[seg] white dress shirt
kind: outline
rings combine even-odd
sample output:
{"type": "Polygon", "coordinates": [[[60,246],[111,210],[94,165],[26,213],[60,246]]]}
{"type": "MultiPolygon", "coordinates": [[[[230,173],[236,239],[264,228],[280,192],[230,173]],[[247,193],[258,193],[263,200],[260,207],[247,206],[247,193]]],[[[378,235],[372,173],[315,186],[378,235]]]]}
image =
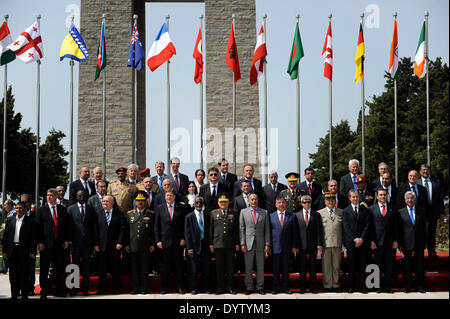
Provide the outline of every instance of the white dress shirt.
{"type": "Polygon", "coordinates": [[[24,214],[20,219],[17,214],[16,217],[16,224],[14,238],[14,243],[18,243],[20,238],[20,231],[24,217],[24,214]]]}
{"type": "Polygon", "coordinates": [[[87,179],[86,181],[82,179],[80,177],[81,184],[82,182],[83,187],[85,186],[85,182],[87,183],[86,184],[87,189],[86,189],[90,195],[91,193],[91,189],[89,183],[89,182],[87,179]]]}
{"type": "Polygon", "coordinates": [[[57,203],[53,204],[55,205],[51,205],[49,202],[48,204],[50,211],[52,217],[53,215],[53,211],[52,206],[56,207],[55,208],[56,216],[57,219],[58,216],[57,203]]]}
{"type": "Polygon", "coordinates": [[[285,215],[286,211],[280,212],[278,209],[277,211],[277,215],[280,221],[281,224],[281,215],[283,215],[283,221],[284,223],[285,215]]]}

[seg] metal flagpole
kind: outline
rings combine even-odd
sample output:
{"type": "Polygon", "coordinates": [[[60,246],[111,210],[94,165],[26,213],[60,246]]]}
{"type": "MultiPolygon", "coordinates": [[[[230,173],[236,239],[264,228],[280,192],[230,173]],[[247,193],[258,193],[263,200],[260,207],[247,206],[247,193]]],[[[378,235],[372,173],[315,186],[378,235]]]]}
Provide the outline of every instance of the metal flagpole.
{"type": "MultiPolygon", "coordinates": [[[[330,181],[333,177],[333,158],[332,137],[332,82],[333,81],[329,80],[329,177],[330,181]]],[[[331,22],[332,14],[330,13],[328,17],[329,17],[330,24],[331,22]]]]}
{"type": "MultiPolygon", "coordinates": [[[[4,116],[3,125],[4,123],[3,132],[3,154],[2,177],[2,197],[1,206],[2,204],[3,206],[7,196],[5,195],[7,194],[6,189],[6,172],[7,164],[6,166],[7,158],[7,64],[5,64],[4,81],[4,116]]],[[[5,18],[5,22],[7,22],[9,15],[7,14],[3,17],[5,18]]]]}
{"type": "MultiPolygon", "coordinates": [[[[236,158],[236,84],[234,78],[234,72],[232,72],[233,77],[232,86],[232,104],[233,128],[233,173],[236,174],[236,165],[237,167],[236,158]]],[[[233,33],[235,30],[235,14],[232,14],[232,19],[233,33]]]]}
{"type": "MultiPolygon", "coordinates": [[[[102,167],[105,177],[106,175],[106,68],[104,68],[103,71],[103,147],[102,151],[103,155],[102,163],[102,167]]],[[[106,30],[105,22],[106,18],[106,14],[102,14],[102,22],[104,26],[106,30]]],[[[106,52],[102,52],[103,55],[106,52]]]]}
{"type": "MultiPolygon", "coordinates": [[[[137,71],[135,67],[134,70],[134,151],[133,162],[137,164],[137,122],[138,124],[137,115],[137,71]]],[[[137,27],[137,23],[138,15],[136,14],[133,15],[134,23],[137,27]]],[[[133,27],[133,32],[134,30],[134,25],[133,27]]]]}
{"type": "MultiPolygon", "coordinates": [[[[204,123],[203,116],[204,118],[203,111],[203,76],[202,74],[202,79],[200,82],[200,134],[200,168],[203,169],[203,129],[204,123]]],[[[203,45],[203,14],[201,14],[199,18],[200,20],[200,27],[201,37],[202,51],[201,53],[203,57],[203,50],[204,52],[203,45]]]]}
{"type": "MultiPolygon", "coordinates": [[[[264,161],[266,166],[265,171],[265,175],[263,179],[264,182],[267,186],[268,180],[268,175],[269,177],[268,169],[269,165],[268,160],[268,134],[267,109],[268,111],[267,102],[267,64],[266,59],[265,57],[263,63],[264,85],[264,116],[265,138],[265,147],[264,145],[265,153],[265,159],[264,161]]],[[[266,28],[266,24],[267,14],[264,14],[263,18],[264,38],[264,44],[266,41],[266,34],[267,36],[266,28]]]]}
{"type": "Polygon", "coordinates": [[[429,122],[430,124],[429,117],[429,69],[428,71],[429,63],[428,38],[428,19],[429,13],[430,12],[426,11],[424,16],[425,18],[425,52],[426,74],[426,102],[427,124],[427,164],[429,165],[431,164],[430,143],[430,127],[429,122]]]}
{"type": "MultiPolygon", "coordinates": [[[[398,124],[397,119],[398,121],[397,114],[397,81],[398,80],[394,79],[394,108],[395,134],[395,179],[398,180],[398,124]]],[[[394,19],[396,22],[397,18],[397,12],[395,12],[394,15],[394,19]]]]}
{"type": "MultiPolygon", "coordinates": [[[[171,167],[170,166],[170,71],[170,60],[168,60],[167,63],[167,174],[170,174],[171,167]]],[[[170,16],[168,13],[166,16],[166,24],[168,32],[169,32],[169,22],[170,16]]]]}
{"type": "MultiPolygon", "coordinates": [[[[364,87],[364,83],[365,75],[363,72],[363,76],[361,80],[361,109],[362,115],[361,113],[362,131],[362,172],[364,176],[365,174],[365,102],[364,87]]],[[[365,13],[361,13],[360,18],[361,16],[361,26],[363,30],[364,14],[365,13]]],[[[364,68],[364,63],[365,55],[362,61],[362,67],[364,68]]]]}
{"type": "MultiPolygon", "coordinates": [[[[300,82],[298,68],[297,70],[297,82],[296,80],[297,86],[297,92],[296,96],[297,106],[297,171],[299,175],[300,173],[300,166],[301,168],[300,161],[300,111],[300,82]]],[[[299,22],[300,15],[298,13],[296,17],[297,21],[297,25],[299,22]]]]}
{"type": "MultiPolygon", "coordinates": [[[[74,63],[73,59],[70,59],[69,66],[70,64],[70,148],[69,152],[70,162],[70,171],[69,182],[73,182],[73,110],[74,106],[73,91],[73,71],[74,63]]],[[[72,25],[74,22],[74,17],[72,14],[72,25]]]]}
{"type": "MultiPolygon", "coordinates": [[[[36,137],[36,164],[35,168],[36,172],[35,181],[35,209],[39,208],[40,204],[39,195],[39,155],[40,157],[39,151],[40,129],[40,68],[41,60],[36,60],[37,66],[37,115],[36,122],[37,120],[36,137]]],[[[37,19],[38,28],[40,31],[40,21],[42,15],[38,14],[37,19]]]]}

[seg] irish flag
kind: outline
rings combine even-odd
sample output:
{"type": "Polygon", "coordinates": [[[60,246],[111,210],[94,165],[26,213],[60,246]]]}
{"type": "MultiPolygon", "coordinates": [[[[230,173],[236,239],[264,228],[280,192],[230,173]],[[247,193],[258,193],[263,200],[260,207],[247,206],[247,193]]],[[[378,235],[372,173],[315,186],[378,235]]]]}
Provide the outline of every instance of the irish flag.
{"type": "Polygon", "coordinates": [[[415,57],[414,68],[414,73],[419,77],[421,77],[423,73],[425,61],[425,22],[424,22],[422,27],[418,44],[415,57]]]}
{"type": "Polygon", "coordinates": [[[0,65],[3,65],[15,60],[16,56],[13,51],[8,48],[7,47],[12,43],[12,39],[10,33],[10,31],[6,22],[6,20],[0,27],[0,65]]]}

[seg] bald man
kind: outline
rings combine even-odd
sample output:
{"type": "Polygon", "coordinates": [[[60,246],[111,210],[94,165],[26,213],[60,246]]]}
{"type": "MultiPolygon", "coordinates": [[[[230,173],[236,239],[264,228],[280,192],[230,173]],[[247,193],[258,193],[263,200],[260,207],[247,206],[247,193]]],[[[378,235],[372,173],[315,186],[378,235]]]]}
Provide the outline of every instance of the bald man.
{"type": "Polygon", "coordinates": [[[88,167],[82,167],[79,172],[79,176],[80,178],[72,182],[69,187],[69,194],[70,205],[75,204],[77,203],[76,196],[76,195],[79,190],[83,190],[85,193],[87,198],[88,198],[96,193],[95,184],[89,180],[90,175],[90,171],[88,167]]]}

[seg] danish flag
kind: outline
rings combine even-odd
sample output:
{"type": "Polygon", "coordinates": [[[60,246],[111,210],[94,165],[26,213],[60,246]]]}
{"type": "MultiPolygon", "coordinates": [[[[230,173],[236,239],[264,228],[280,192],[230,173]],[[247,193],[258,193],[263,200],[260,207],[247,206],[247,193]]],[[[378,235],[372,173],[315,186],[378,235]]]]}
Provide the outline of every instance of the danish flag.
{"type": "Polygon", "coordinates": [[[24,62],[28,63],[39,60],[43,57],[43,48],[42,39],[39,31],[37,21],[23,32],[19,36],[13,43],[7,47],[12,50],[16,56],[20,58],[24,62]]]}

